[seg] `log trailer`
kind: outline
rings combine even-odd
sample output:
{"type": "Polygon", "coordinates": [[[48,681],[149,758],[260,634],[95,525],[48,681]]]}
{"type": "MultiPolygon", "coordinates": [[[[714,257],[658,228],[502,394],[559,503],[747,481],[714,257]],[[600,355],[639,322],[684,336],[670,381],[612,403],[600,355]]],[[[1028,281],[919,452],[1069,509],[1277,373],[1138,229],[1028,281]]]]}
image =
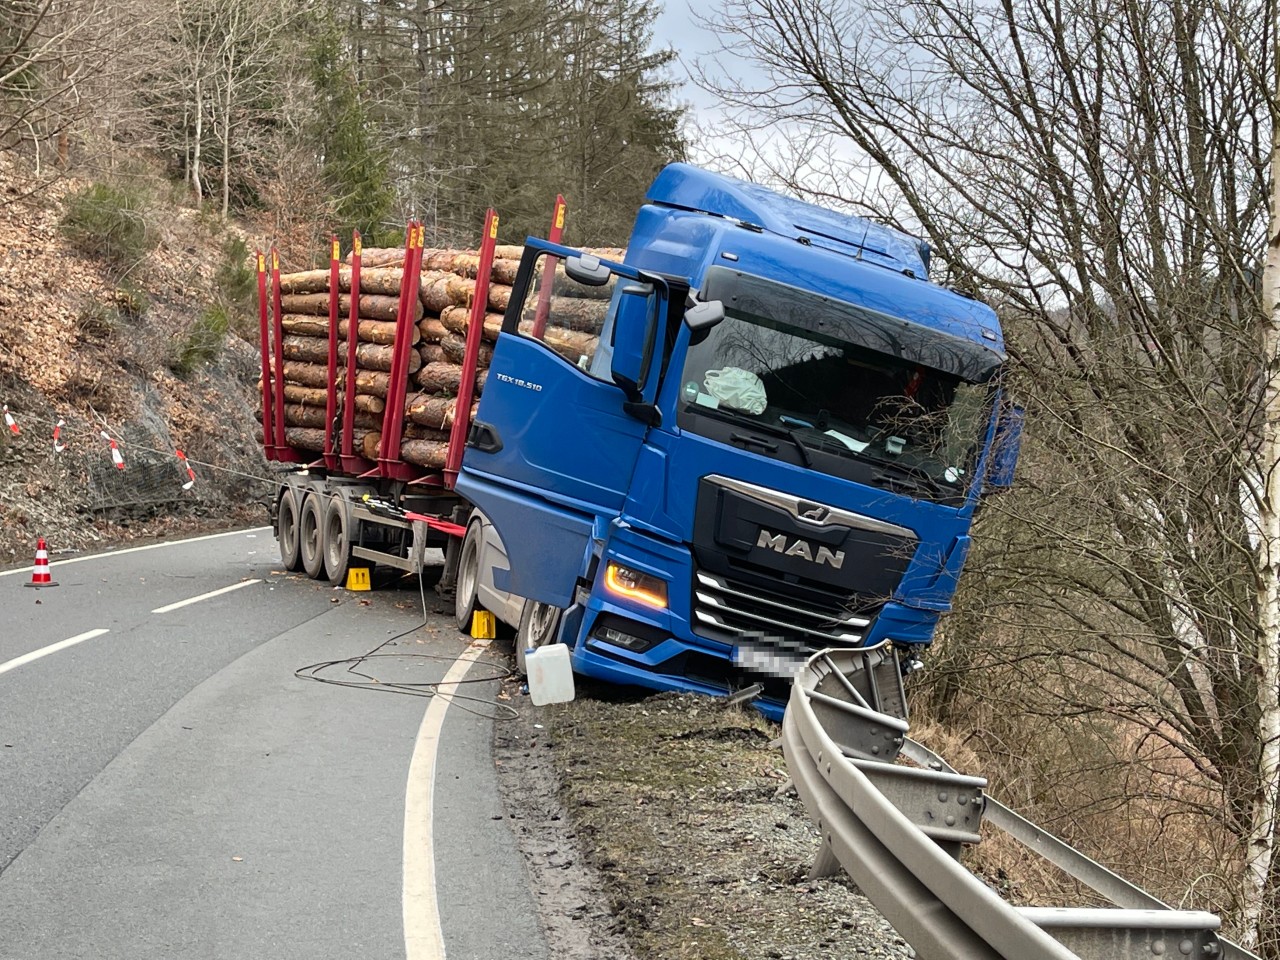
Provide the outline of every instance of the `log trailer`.
{"type": "MultiPolygon", "coordinates": [[[[279,283],[277,265],[260,270],[264,441],[267,459],[288,465],[272,514],[285,563],[340,583],[351,563],[382,563],[416,572],[428,546],[446,549],[440,589],[453,589],[460,630],[482,606],[516,629],[516,654],[550,643],[568,644],[576,673],[646,687],[749,697],[768,716],[780,718],[794,678],[816,649],[870,647],[889,639],[909,664],[950,604],[970,543],[970,525],[982,498],[1011,484],[1023,418],[1001,386],[1005,357],[1000,327],[991,308],[928,280],[929,247],[905,234],[681,163],[660,172],[637,216],[625,255],[616,260],[560,245],[561,205],[549,240],[526,241],[476,410],[468,419],[486,322],[496,217],[486,220],[466,334],[466,351],[446,457],[438,470],[408,463],[400,456],[410,340],[397,334],[376,462],[353,448],[354,369],[339,362],[340,297],[334,251],[325,441],[317,456],[290,445],[282,410],[279,283]]],[[[405,252],[398,331],[408,333],[422,271],[422,229],[411,223],[405,252]]],[[[351,261],[347,356],[356,356],[359,250],[351,261]]]]}

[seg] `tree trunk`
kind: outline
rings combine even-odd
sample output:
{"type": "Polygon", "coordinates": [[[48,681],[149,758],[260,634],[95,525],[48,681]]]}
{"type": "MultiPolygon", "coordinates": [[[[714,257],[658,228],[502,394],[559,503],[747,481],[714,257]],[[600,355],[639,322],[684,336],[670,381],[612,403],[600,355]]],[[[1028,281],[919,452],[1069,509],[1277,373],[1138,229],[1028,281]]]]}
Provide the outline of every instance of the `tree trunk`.
{"type": "Polygon", "coordinates": [[[1259,459],[1263,472],[1258,489],[1257,598],[1257,665],[1256,691],[1258,718],[1257,792],[1248,833],[1242,882],[1242,912],[1243,946],[1252,950],[1258,946],[1273,859],[1280,774],[1280,83],[1273,104],[1270,220],[1262,281],[1262,352],[1266,367],[1259,459]]]}
{"type": "MultiPolygon", "coordinates": [[[[470,308],[461,306],[448,306],[441,313],[441,322],[445,328],[459,335],[465,335],[470,321],[470,308]]],[[[483,328],[482,337],[491,342],[496,341],[502,327],[503,315],[494,313],[485,313],[483,320],[483,328]]]]}
{"type": "Polygon", "coordinates": [[[221,219],[225,222],[229,215],[229,186],[230,148],[232,132],[232,122],[231,117],[232,105],[233,75],[232,63],[229,59],[227,68],[226,85],[223,106],[222,166],[221,175],[222,194],[221,219]]]}
{"type": "MultiPolygon", "coordinates": [[[[320,316],[327,316],[329,312],[329,297],[327,293],[282,295],[282,310],[286,313],[308,314],[320,316]]],[[[361,319],[393,321],[397,318],[399,302],[397,297],[374,295],[367,295],[361,293],[358,312],[361,319]]],[[[344,317],[350,314],[350,294],[341,294],[339,300],[339,311],[344,317]]],[[[412,319],[415,323],[423,317],[423,310],[420,303],[411,304],[412,319]]]]}
{"type": "MultiPolygon", "coordinates": [[[[460,364],[464,361],[466,344],[464,336],[452,333],[447,333],[440,343],[442,358],[456,364],[460,364]]],[[[482,340],[478,354],[477,363],[479,368],[484,368],[490,365],[493,353],[493,345],[482,340]]],[[[423,360],[427,359],[423,352],[423,360]]]]}
{"type": "MultiPolygon", "coordinates": [[[[309,387],[326,387],[328,382],[327,357],[326,351],[326,364],[294,361],[285,363],[283,367],[285,384],[290,382],[309,387]]],[[[366,370],[356,370],[356,388],[358,393],[384,398],[388,395],[390,375],[385,372],[366,370]]],[[[339,380],[341,385],[345,386],[345,371],[339,371],[339,380]]]]}
{"type": "MultiPolygon", "coordinates": [[[[327,389],[320,387],[303,386],[295,383],[285,382],[283,386],[283,395],[285,400],[291,403],[325,408],[327,404],[327,389]]],[[[369,414],[381,414],[385,409],[385,399],[376,396],[357,393],[354,398],[353,405],[356,411],[369,414]]],[[[257,382],[257,390],[261,390],[262,382],[260,378],[257,382]]]]}
{"type": "MultiPolygon", "coordinates": [[[[323,338],[327,338],[329,322],[327,317],[303,314],[284,314],[281,319],[282,330],[287,334],[323,338]]],[[[364,342],[391,346],[395,341],[396,326],[394,322],[362,319],[358,321],[358,339],[364,342]]],[[[417,345],[423,338],[419,326],[410,327],[409,337],[412,344],[417,345]]],[[[339,337],[346,340],[349,329],[349,321],[343,318],[339,323],[339,337]]]]}
{"type": "Polygon", "coordinates": [[[423,338],[427,343],[438,344],[448,332],[440,320],[436,317],[428,317],[418,322],[418,326],[423,338]]]}
{"type": "Polygon", "coordinates": [[[474,295],[475,281],[453,274],[445,274],[434,278],[428,282],[425,278],[420,291],[420,298],[426,309],[438,313],[451,306],[459,306],[467,304],[474,295]]]}
{"type": "Polygon", "coordinates": [[[462,376],[462,369],[459,365],[447,362],[437,362],[426,365],[420,369],[414,379],[416,384],[425,392],[437,395],[448,396],[456,396],[459,392],[462,376]]]}
{"type": "Polygon", "coordinates": [[[406,439],[401,442],[401,459],[414,464],[430,468],[439,469],[444,467],[449,444],[441,442],[426,440],[406,439]]]}
{"type": "MultiPolygon", "coordinates": [[[[299,294],[328,293],[331,271],[327,268],[284,274],[280,278],[281,294],[299,294]]],[[[362,266],[360,284],[362,294],[372,294],[398,297],[404,270],[397,268],[366,268],[362,266]]],[[[342,265],[339,276],[339,290],[344,293],[350,291],[351,269],[342,265]]]]}
{"type": "Polygon", "coordinates": [[[202,205],[203,197],[200,168],[202,148],[203,126],[203,97],[202,78],[197,74],[194,88],[195,110],[195,130],[191,166],[191,183],[195,197],[197,208],[202,205]]]}
{"type": "Polygon", "coordinates": [[[405,416],[415,423],[436,429],[446,429],[452,425],[456,406],[456,399],[430,396],[426,394],[419,394],[411,397],[406,401],[405,416]]]}
{"type": "MultiPolygon", "coordinates": [[[[322,407],[298,404],[293,404],[284,406],[283,415],[286,426],[324,429],[326,425],[326,410],[322,407]]],[[[364,413],[356,413],[354,420],[356,426],[363,429],[381,426],[381,417],[364,413]]],[[[256,415],[262,416],[259,410],[256,415]]]]}
{"type": "MultiPolygon", "coordinates": [[[[281,339],[282,354],[288,360],[327,365],[329,348],[327,338],[287,335],[281,339]]],[[[392,346],[369,343],[358,343],[356,353],[356,365],[363,370],[390,372],[394,359],[392,346]]],[[[406,374],[414,374],[421,368],[421,358],[417,351],[409,350],[406,374]]],[[[338,343],[338,360],[344,364],[347,356],[347,343],[338,343]]]]}

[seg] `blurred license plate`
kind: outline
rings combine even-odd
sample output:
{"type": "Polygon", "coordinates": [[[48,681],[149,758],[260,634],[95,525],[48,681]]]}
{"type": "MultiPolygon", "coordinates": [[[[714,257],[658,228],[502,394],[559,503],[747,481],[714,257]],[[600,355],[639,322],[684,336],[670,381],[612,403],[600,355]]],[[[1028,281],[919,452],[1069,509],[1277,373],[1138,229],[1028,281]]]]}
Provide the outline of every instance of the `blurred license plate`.
{"type": "Polygon", "coordinates": [[[793,680],[803,670],[808,658],[801,653],[764,645],[746,643],[735,646],[733,658],[735,664],[745,669],[788,680],[793,680]]]}

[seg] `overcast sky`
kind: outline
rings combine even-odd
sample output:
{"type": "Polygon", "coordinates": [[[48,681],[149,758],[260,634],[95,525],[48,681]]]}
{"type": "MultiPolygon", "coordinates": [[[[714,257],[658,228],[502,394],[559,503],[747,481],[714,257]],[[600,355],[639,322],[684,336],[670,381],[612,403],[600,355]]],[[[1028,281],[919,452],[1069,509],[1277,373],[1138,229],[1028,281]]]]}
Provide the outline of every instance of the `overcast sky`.
{"type": "MultiPolygon", "coordinates": [[[[719,45],[718,39],[696,24],[693,9],[705,14],[713,12],[719,5],[715,0],[666,0],[664,11],[656,20],[654,26],[654,42],[657,47],[669,46],[676,50],[680,61],[671,66],[676,79],[684,82],[676,98],[692,105],[695,111],[701,116],[711,115],[716,105],[716,99],[693,84],[688,78],[688,72],[698,60],[713,62],[717,59],[715,53],[719,45]]],[[[746,69],[745,65],[738,61],[738,69],[746,69]]]]}

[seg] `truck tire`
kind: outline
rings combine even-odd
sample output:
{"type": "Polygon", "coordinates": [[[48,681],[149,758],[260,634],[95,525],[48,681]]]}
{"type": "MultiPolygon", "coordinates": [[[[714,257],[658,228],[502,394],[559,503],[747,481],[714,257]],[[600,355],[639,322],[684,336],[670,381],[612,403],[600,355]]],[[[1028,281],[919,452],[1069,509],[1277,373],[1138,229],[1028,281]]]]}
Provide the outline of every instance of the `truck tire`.
{"type": "Polygon", "coordinates": [[[473,614],[478,609],[477,594],[479,571],[481,525],[478,520],[469,524],[461,546],[455,592],[455,621],[458,631],[470,635],[473,614]]]}
{"type": "Polygon", "coordinates": [[[299,546],[299,512],[296,491],[291,487],[285,486],[277,504],[276,526],[282,564],[287,571],[296,572],[302,568],[299,546]]]}
{"type": "Polygon", "coordinates": [[[514,643],[517,674],[527,675],[526,658],[526,650],[536,649],[558,641],[561,623],[564,611],[560,608],[538,601],[526,600],[522,612],[514,643]]]}
{"type": "Polygon", "coordinates": [[[322,535],[322,544],[324,560],[324,572],[329,581],[336,585],[344,585],[350,566],[352,545],[356,538],[351,535],[354,523],[350,517],[347,502],[342,496],[334,494],[326,503],[323,514],[322,535]]]}
{"type": "Polygon", "coordinates": [[[311,579],[320,579],[324,574],[324,554],[322,542],[323,524],[323,511],[320,496],[313,492],[305,495],[299,517],[299,549],[303,570],[311,579]]]}

